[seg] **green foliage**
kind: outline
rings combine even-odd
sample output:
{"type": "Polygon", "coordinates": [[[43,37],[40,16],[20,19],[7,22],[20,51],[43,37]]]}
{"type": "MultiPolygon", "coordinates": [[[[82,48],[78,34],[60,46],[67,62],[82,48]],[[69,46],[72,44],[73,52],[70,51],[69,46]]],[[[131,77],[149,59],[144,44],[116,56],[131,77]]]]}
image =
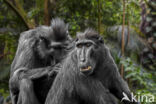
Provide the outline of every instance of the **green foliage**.
{"type": "MultiPolygon", "coordinates": [[[[9,96],[9,91],[7,89],[7,91],[3,89],[0,89],[0,92],[4,98],[8,98],[6,97],[9,96]]],[[[4,87],[5,87],[5,86],[4,85],[4,87]]]]}
{"type": "MultiPolygon", "coordinates": [[[[147,94],[154,95],[156,99],[156,83],[154,83],[156,80],[155,81],[156,76],[153,76],[152,73],[151,73],[144,69],[139,65],[137,65],[129,58],[122,58],[120,61],[120,63],[124,65],[125,75],[125,79],[129,81],[131,83],[129,83],[133,90],[133,92],[134,90],[136,94],[145,95],[149,95],[147,94]]],[[[146,103],[144,102],[144,104],[148,104],[146,103]]]]}
{"type": "Polygon", "coordinates": [[[0,35],[0,42],[3,42],[3,44],[0,44],[0,49],[1,47],[0,54],[1,52],[0,56],[1,54],[0,59],[0,93],[4,94],[2,95],[6,97],[8,95],[9,95],[8,87],[9,75],[10,70],[10,66],[14,57],[15,51],[16,53],[17,41],[17,37],[13,36],[12,33],[7,33],[9,34],[0,35]]]}

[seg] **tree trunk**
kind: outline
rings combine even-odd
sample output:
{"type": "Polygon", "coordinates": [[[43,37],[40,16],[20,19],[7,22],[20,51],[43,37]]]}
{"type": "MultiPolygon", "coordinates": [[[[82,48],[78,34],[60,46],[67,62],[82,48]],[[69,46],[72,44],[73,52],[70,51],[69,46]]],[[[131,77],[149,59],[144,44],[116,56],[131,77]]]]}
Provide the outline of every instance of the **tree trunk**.
{"type": "MultiPolygon", "coordinates": [[[[125,0],[123,0],[123,18],[122,31],[122,42],[121,47],[122,57],[124,57],[124,43],[125,39],[124,41],[125,37],[125,0]]],[[[122,64],[121,67],[121,76],[124,77],[124,68],[122,64]]]]}
{"type": "Polygon", "coordinates": [[[50,18],[48,6],[49,2],[49,0],[44,0],[44,24],[49,26],[50,24],[50,18]]]}

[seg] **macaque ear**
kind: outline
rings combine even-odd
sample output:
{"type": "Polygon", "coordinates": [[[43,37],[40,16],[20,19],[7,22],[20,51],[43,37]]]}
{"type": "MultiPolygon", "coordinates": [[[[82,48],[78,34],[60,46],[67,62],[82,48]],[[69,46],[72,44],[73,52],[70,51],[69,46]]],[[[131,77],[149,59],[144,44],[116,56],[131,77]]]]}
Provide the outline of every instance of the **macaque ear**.
{"type": "Polygon", "coordinates": [[[98,39],[100,43],[104,43],[104,41],[102,37],[98,37],[100,38],[98,39]]]}

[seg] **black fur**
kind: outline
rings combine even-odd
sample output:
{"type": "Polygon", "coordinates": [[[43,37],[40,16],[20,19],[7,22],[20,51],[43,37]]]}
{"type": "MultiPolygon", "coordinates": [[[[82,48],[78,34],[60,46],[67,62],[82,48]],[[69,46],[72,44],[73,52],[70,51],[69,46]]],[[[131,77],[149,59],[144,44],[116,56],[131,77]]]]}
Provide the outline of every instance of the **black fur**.
{"type": "Polygon", "coordinates": [[[60,19],[52,19],[52,23],[50,27],[45,26],[41,26],[31,30],[21,33],[17,50],[15,57],[11,66],[11,72],[9,84],[12,101],[13,104],[43,104],[49,89],[51,87],[55,74],[55,72],[53,77],[53,70],[58,69],[58,64],[66,54],[68,51],[68,44],[71,43],[71,39],[69,38],[68,29],[67,25],[60,19]],[[52,77],[49,77],[50,71],[52,75],[50,75],[52,77]],[[54,65],[56,65],[57,64],[56,68],[54,65]]]}
{"type": "MultiPolygon", "coordinates": [[[[76,42],[77,46],[75,46],[73,50],[63,62],[63,67],[59,72],[55,79],[54,83],[49,92],[46,100],[46,104],[117,104],[116,100],[115,100],[111,94],[115,95],[117,98],[121,100],[123,96],[123,92],[127,94],[130,99],[130,91],[127,85],[120,75],[117,68],[116,64],[115,64],[113,59],[108,48],[103,43],[102,39],[98,33],[90,29],[88,29],[83,33],[78,33],[76,42]],[[96,63],[94,69],[88,74],[87,72],[87,74],[81,71],[79,66],[80,62],[79,61],[79,57],[77,53],[78,52],[78,48],[82,48],[83,50],[83,46],[79,46],[80,45],[78,44],[84,45],[85,49],[87,47],[86,46],[89,48],[94,47],[89,51],[93,51],[88,55],[90,57],[86,57],[90,59],[92,63],[92,64],[96,63]],[[88,42],[92,41],[96,43],[94,45],[90,45],[88,46],[86,45],[89,43],[81,44],[84,42],[88,42]]],[[[123,102],[126,104],[132,104],[131,102],[125,101],[123,102]]]]}

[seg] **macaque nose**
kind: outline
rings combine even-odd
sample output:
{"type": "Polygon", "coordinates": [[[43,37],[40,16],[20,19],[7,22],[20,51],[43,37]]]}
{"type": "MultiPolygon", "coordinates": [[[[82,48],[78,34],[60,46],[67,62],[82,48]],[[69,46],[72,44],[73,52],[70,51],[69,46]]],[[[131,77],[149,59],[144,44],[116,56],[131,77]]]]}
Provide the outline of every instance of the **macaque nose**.
{"type": "Polygon", "coordinates": [[[85,58],[83,57],[81,57],[80,60],[81,62],[85,62],[85,58]]]}
{"type": "Polygon", "coordinates": [[[80,55],[80,61],[84,63],[86,61],[85,56],[85,51],[83,47],[80,55]]]}

